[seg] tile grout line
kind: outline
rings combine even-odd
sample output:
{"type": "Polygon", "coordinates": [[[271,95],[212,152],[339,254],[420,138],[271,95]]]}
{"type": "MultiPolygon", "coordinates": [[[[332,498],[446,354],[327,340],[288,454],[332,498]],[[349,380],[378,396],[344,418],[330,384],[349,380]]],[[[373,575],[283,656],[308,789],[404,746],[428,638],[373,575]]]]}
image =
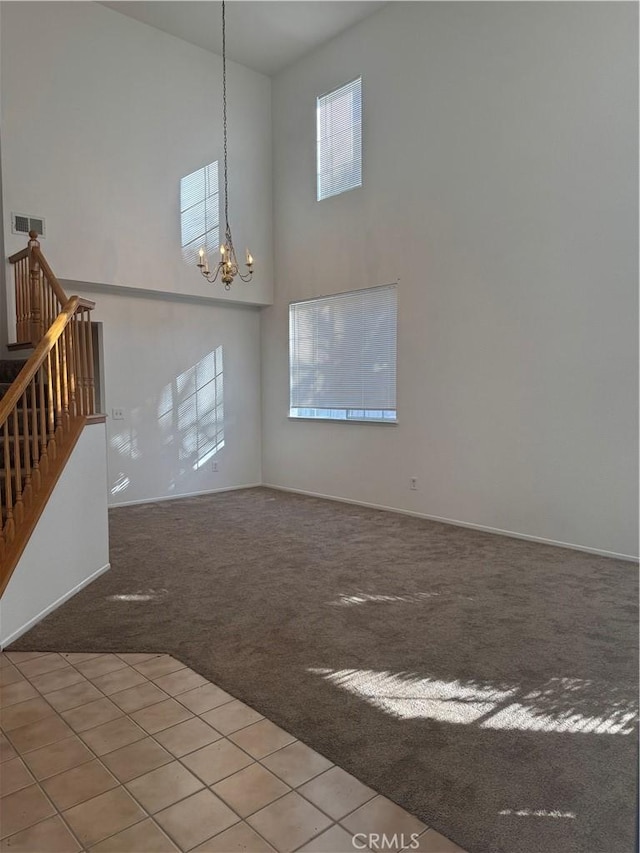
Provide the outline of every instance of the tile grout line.
{"type": "MultiPolygon", "coordinates": [[[[166,808],[170,808],[173,806],[185,801],[188,798],[205,790],[209,791],[228,807],[231,811],[239,820],[226,829],[230,829],[239,823],[244,824],[247,826],[271,846],[273,846],[259,831],[248,822],[248,819],[264,808],[268,807],[292,793],[296,793],[306,802],[316,809],[330,821],[330,824],[319,831],[307,839],[295,849],[297,851],[324,833],[327,832],[337,826],[349,833],[350,832],[347,828],[343,826],[342,822],[359,809],[368,803],[377,796],[381,796],[380,794],[372,789],[373,793],[370,797],[343,816],[338,819],[334,818],[306,796],[299,788],[311,781],[315,780],[320,776],[332,769],[340,766],[330,762],[330,767],[326,768],[303,782],[302,781],[298,787],[294,787],[290,785],[271,771],[268,767],[263,764],[263,760],[272,756],[278,752],[285,749],[295,743],[301,743],[309,749],[313,749],[305,743],[296,738],[291,742],[280,747],[258,758],[252,755],[244,749],[238,744],[231,740],[229,736],[245,730],[250,727],[266,720],[269,722],[273,722],[263,715],[256,709],[224,690],[212,682],[205,679],[205,683],[192,688],[185,689],[180,693],[173,695],[165,692],[155,681],[168,675],[179,672],[182,669],[188,669],[192,672],[197,672],[178,659],[166,653],[150,653],[149,661],[155,657],[167,656],[178,663],[182,663],[182,666],[168,673],[156,676],[155,680],[151,678],[137,668],[137,666],[145,663],[148,661],[141,661],[137,664],[129,663],[120,656],[120,654],[131,654],[129,653],[120,653],[106,652],[104,653],[97,653],[94,658],[90,658],[86,660],[86,663],[88,663],[97,658],[107,654],[113,655],[123,662],[123,666],[102,675],[94,676],[96,678],[101,678],[110,674],[115,673],[127,667],[136,671],[144,678],[143,682],[130,688],[124,688],[123,690],[108,694],[104,693],[100,686],[96,684],[91,678],[87,676],[79,669],[77,663],[66,660],[67,665],[71,667],[82,676],[84,680],[94,687],[103,696],[101,697],[107,699],[121,712],[120,716],[113,719],[102,722],[83,730],[82,732],[77,731],[71,726],[69,726],[73,733],[67,738],[63,738],[60,740],[67,740],[74,736],[82,742],[94,758],[75,766],[78,767],[90,762],[92,760],[96,760],[99,764],[117,783],[117,785],[103,793],[103,794],[121,788],[128,794],[141,809],[146,816],[130,825],[95,842],[95,844],[99,844],[132,827],[137,825],[146,820],[150,819],[154,825],[175,843],[180,847],[177,840],[171,836],[169,832],[161,827],[154,818],[154,816],[135,796],[127,787],[128,782],[134,781],[142,776],[147,775],[144,773],[131,779],[126,783],[119,780],[102,761],[101,758],[86,741],[82,737],[83,734],[101,726],[117,720],[122,718],[129,720],[139,727],[144,734],[144,736],[133,742],[115,748],[104,754],[107,755],[120,749],[131,746],[140,741],[149,738],[164,750],[171,756],[171,760],[165,763],[170,765],[171,761],[176,761],[190,773],[202,783],[203,787],[197,791],[184,797],[165,807],[166,808]],[[256,764],[273,775],[287,786],[288,790],[283,794],[252,812],[245,817],[240,816],[234,807],[222,797],[212,790],[214,786],[247,768],[241,768],[222,777],[209,785],[206,783],[186,765],[184,764],[183,759],[196,752],[200,749],[206,748],[207,744],[201,747],[199,747],[179,757],[175,755],[156,739],[156,735],[160,734],[184,722],[188,722],[189,719],[199,719],[211,728],[215,733],[220,735],[219,739],[210,743],[214,744],[220,741],[225,741],[238,749],[246,755],[251,760],[251,764],[246,766],[249,767],[256,764]],[[162,699],[158,702],[154,702],[138,710],[143,710],[152,707],[157,704],[160,704],[168,699],[172,699],[177,702],[188,711],[191,717],[178,723],[173,723],[170,725],[153,733],[148,732],[144,727],[140,725],[130,715],[135,712],[126,712],[111,699],[111,696],[115,695],[120,692],[140,686],[150,683],[166,694],[166,699],[162,699]],[[231,703],[233,701],[238,701],[260,714],[261,719],[248,724],[226,734],[224,734],[218,730],[212,725],[205,720],[202,719],[202,715],[211,711],[225,706],[231,703]],[[230,699],[200,713],[196,713],[194,712],[181,702],[179,697],[185,694],[205,686],[213,686],[230,696],[230,699]]],[[[69,725],[61,712],[56,709],[47,701],[46,696],[31,680],[30,676],[25,675],[20,667],[16,666],[22,677],[24,679],[28,682],[47,703],[52,709],[53,713],[69,725]]],[[[82,844],[68,825],[62,813],[51,800],[37,780],[35,780],[35,783],[47,799],[51,804],[55,811],[61,818],[66,826],[68,826],[73,838],[77,840],[83,851],[87,849],[82,844]]],[[[63,659],[65,653],[55,652],[44,652],[37,655],[36,657],[25,660],[24,663],[28,663],[46,654],[58,654],[63,659]]],[[[75,710],[76,708],[80,708],[94,701],[102,701],[97,699],[93,699],[74,707],[74,708],[65,709],[65,711],[75,710]]],[[[216,833],[203,841],[198,842],[198,845],[214,838],[226,830],[221,830],[221,833],[216,833]]],[[[89,802],[93,797],[88,798],[88,799],[75,804],[69,808],[71,808],[89,802]]],[[[421,836],[431,828],[427,825],[423,824],[425,827],[420,834],[421,836]]],[[[31,677],[36,678],[49,674],[50,673],[40,673],[37,675],[31,677]]],[[[39,821],[23,829],[28,829],[43,821],[39,821]]],[[[325,760],[329,761],[322,753],[318,753],[317,750],[312,750],[326,759],[325,760]]],[[[67,688],[56,688],[56,690],[50,690],[49,693],[56,692],[57,689],[63,690],[67,688]]],[[[58,670],[50,670],[51,675],[63,668],[58,668],[58,670]]],[[[46,778],[49,779],[61,774],[52,774],[52,776],[46,778]]],[[[357,777],[353,776],[357,781],[364,785],[357,777]]],[[[157,814],[165,810],[163,809],[158,810],[157,814]]],[[[417,819],[420,820],[416,815],[411,815],[417,819]]],[[[279,726],[276,726],[283,731],[286,731],[279,726]]],[[[27,765],[28,772],[32,775],[30,770],[27,765]]],[[[153,768],[150,772],[159,768],[153,768]]],[[[68,685],[68,687],[72,687],[75,685],[68,685]]],[[[30,750],[26,752],[31,752],[36,750],[30,750]]],[[[80,661],[79,663],[84,663],[85,661],[80,661]]],[[[290,735],[290,731],[285,733],[290,735]]],[[[9,737],[9,732],[5,734],[9,737]]],[[[36,747],[36,749],[42,748],[44,747],[36,747]]],[[[15,666],[12,661],[9,662],[15,666]]],[[[95,796],[101,796],[102,794],[99,794],[95,796]]],[[[76,683],[80,684],[83,682],[78,682],[76,683]]],[[[18,755],[22,755],[22,753],[18,753],[18,755]]],[[[68,768],[72,770],[76,768],[68,768]]],[[[205,676],[199,676],[203,678],[205,676]]],[[[277,725],[274,722],[273,725],[277,725]]],[[[166,765],[160,765],[161,767],[166,765]]],[[[45,779],[41,781],[47,781],[45,779]]],[[[399,808],[403,808],[400,805],[399,808]]],[[[407,814],[411,814],[408,811],[407,814]]],[[[347,773],[346,769],[344,772],[347,773]]],[[[195,674],[200,675],[200,673],[195,674]]]]}

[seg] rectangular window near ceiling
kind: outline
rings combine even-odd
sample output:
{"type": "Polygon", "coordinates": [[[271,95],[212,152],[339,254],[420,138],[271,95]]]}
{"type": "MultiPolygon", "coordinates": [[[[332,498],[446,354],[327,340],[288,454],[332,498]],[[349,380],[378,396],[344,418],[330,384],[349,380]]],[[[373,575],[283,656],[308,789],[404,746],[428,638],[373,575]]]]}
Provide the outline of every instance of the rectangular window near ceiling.
{"type": "Polygon", "coordinates": [[[362,80],[359,78],[317,99],[317,200],[325,199],[362,185],[362,80]]]}
{"type": "Polygon", "coordinates": [[[180,184],[181,243],[183,260],[191,265],[197,263],[199,248],[204,248],[209,257],[219,250],[219,205],[218,160],[182,178],[180,184]]]}
{"type": "Polygon", "coordinates": [[[361,422],[394,422],[397,415],[396,404],[397,285],[387,285],[292,303],[289,307],[290,417],[361,422]]]}

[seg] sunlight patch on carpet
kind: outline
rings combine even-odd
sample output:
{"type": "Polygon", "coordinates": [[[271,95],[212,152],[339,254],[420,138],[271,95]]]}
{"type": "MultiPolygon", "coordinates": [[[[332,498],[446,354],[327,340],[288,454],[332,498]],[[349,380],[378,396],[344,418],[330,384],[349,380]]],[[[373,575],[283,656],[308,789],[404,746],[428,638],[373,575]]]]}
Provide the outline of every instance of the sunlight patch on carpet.
{"type": "Polygon", "coordinates": [[[570,733],[613,734],[633,734],[637,720],[637,702],[632,693],[616,686],[576,678],[552,678],[537,690],[523,692],[517,684],[495,686],[485,683],[455,680],[448,681],[405,673],[372,670],[309,668],[310,672],[359,697],[371,705],[398,719],[430,719],[453,724],[475,724],[485,729],[570,733]]]}

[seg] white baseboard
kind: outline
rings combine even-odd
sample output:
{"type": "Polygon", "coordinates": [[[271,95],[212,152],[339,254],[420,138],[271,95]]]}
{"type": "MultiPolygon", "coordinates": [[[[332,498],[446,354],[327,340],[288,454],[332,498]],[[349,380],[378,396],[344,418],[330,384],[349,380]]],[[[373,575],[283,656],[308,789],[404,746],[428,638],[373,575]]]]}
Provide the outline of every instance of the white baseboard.
{"type": "Polygon", "coordinates": [[[148,498],[116,503],[110,503],[108,507],[110,509],[129,506],[145,504],[152,504],[160,502],[176,500],[187,498],[207,495],[244,489],[261,487],[263,483],[249,483],[246,484],[221,488],[173,495],[154,498],[148,498]]]}
{"type": "Polygon", "coordinates": [[[4,649],[52,612],[110,568],[110,562],[97,570],[51,604],[21,627],[6,638],[0,638],[0,649],[4,649]]]}
{"type": "Polygon", "coordinates": [[[425,519],[503,536],[550,545],[602,556],[638,563],[638,557],[589,547],[520,533],[468,522],[402,509],[304,490],[296,489],[268,483],[263,483],[264,487],[282,491],[371,508],[425,519]]]}

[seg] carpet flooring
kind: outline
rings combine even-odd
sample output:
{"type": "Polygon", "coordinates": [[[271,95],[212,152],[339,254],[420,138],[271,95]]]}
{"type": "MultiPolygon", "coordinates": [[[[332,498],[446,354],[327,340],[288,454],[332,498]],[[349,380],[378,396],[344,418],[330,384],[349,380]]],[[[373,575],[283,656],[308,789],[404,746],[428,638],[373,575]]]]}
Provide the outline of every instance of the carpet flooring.
{"type": "Polygon", "coordinates": [[[637,567],[630,563],[464,529],[391,513],[260,488],[111,510],[111,569],[16,642],[12,649],[121,652],[164,652],[179,658],[473,853],[630,853],[635,849],[637,786],[637,567]]]}

